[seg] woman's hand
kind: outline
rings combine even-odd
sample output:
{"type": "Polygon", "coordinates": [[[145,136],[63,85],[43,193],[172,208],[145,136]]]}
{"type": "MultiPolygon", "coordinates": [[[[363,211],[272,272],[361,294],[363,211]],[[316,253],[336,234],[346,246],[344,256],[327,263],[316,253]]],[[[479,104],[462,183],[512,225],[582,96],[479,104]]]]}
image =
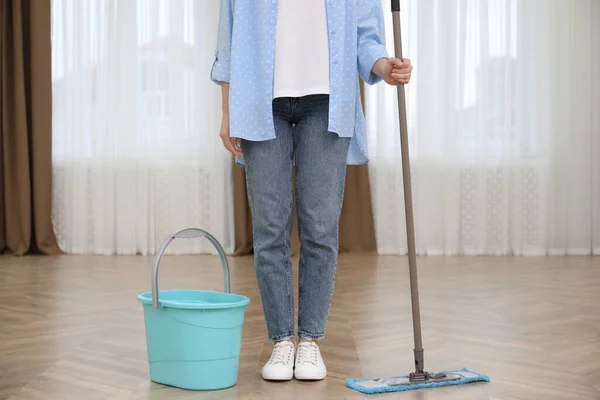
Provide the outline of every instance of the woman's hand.
{"type": "Polygon", "coordinates": [[[403,61],[393,57],[388,58],[390,59],[379,59],[372,70],[387,83],[394,86],[399,83],[404,84],[409,84],[411,77],[413,68],[410,59],[404,58],[403,61]]]}
{"type": "Polygon", "coordinates": [[[236,145],[239,149],[241,142],[240,138],[230,138],[229,97],[229,83],[224,82],[221,84],[222,90],[222,121],[219,135],[223,143],[224,147],[236,157],[241,157],[242,153],[236,149],[236,145]]]}
{"type": "Polygon", "coordinates": [[[222,122],[219,135],[223,143],[224,147],[236,157],[242,157],[242,153],[235,147],[240,147],[241,142],[240,138],[230,138],[229,119],[229,115],[225,113],[223,115],[222,122]]]}

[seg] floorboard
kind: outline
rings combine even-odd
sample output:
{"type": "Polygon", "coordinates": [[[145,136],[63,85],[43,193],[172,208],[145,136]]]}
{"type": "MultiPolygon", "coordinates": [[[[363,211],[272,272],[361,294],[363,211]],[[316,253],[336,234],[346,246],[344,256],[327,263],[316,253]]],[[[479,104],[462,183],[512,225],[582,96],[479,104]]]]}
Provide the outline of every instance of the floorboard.
{"type": "MultiPolygon", "coordinates": [[[[252,298],[246,313],[238,385],[219,392],[191,392],[155,384],[148,379],[143,313],[135,296],[150,289],[152,257],[67,256],[49,257],[0,257],[0,399],[20,400],[175,399],[363,399],[367,397],[344,387],[347,377],[383,377],[411,372],[413,343],[407,261],[404,257],[364,255],[341,255],[326,339],[322,343],[322,351],[330,374],[324,382],[265,383],[259,375],[263,363],[269,358],[270,348],[250,257],[231,258],[232,291],[252,298]]],[[[490,375],[493,382],[385,395],[381,399],[413,399],[600,400],[600,258],[588,257],[421,257],[418,261],[426,368],[433,371],[466,367],[490,375]]],[[[207,256],[166,256],[160,271],[160,289],[194,289],[223,290],[222,273],[218,258],[207,256]]]]}

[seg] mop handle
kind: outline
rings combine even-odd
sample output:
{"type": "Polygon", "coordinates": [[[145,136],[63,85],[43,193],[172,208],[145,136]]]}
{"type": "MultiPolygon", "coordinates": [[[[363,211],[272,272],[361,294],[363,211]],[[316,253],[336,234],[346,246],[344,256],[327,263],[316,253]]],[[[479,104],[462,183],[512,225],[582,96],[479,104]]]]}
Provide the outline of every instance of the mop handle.
{"type": "MultiPolygon", "coordinates": [[[[417,374],[424,372],[424,359],[422,345],[421,325],[416,258],[411,181],[407,120],[405,85],[398,82],[397,87],[398,107],[400,126],[400,133],[403,179],[406,222],[409,265],[412,310],[414,341],[415,366],[417,374]]],[[[395,54],[396,58],[403,60],[401,29],[400,6],[400,0],[392,0],[393,27],[394,33],[395,54]]]]}

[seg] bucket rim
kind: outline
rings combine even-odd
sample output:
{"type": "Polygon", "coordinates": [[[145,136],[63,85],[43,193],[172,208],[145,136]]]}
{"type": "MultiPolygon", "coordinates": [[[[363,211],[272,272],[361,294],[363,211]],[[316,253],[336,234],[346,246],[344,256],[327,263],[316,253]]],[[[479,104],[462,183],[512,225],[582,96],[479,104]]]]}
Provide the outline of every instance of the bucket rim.
{"type": "MultiPolygon", "coordinates": [[[[163,291],[159,291],[159,303],[161,307],[166,307],[178,309],[196,309],[200,310],[205,309],[226,309],[244,307],[248,306],[250,303],[250,298],[239,294],[202,290],[165,290],[163,291]],[[207,303],[173,300],[160,298],[161,293],[175,293],[188,293],[192,292],[218,294],[221,295],[230,296],[237,299],[237,301],[226,302],[222,303],[207,303]]],[[[152,292],[147,292],[137,295],[137,301],[145,305],[152,305],[152,292]]]]}

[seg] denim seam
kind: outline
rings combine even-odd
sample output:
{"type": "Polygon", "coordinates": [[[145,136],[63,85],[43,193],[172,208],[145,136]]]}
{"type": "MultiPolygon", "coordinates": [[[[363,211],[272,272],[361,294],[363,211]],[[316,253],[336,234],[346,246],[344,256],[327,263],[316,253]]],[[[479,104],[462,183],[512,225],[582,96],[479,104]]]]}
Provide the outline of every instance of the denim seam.
{"type": "MultiPolygon", "coordinates": [[[[331,285],[331,296],[329,297],[329,301],[327,309],[327,315],[329,315],[334,294],[336,277],[337,273],[337,268],[339,245],[339,215],[338,217],[338,221],[336,225],[336,234],[335,236],[336,240],[335,244],[336,248],[334,265],[333,278],[331,285]]],[[[338,199],[338,204],[340,204],[340,215],[345,189],[345,184],[342,184],[338,199]]],[[[341,182],[345,182],[347,168],[345,164],[342,168],[344,168],[343,178],[342,176],[341,182]]],[[[328,317],[325,321],[324,332],[327,330],[328,322],[328,317]]],[[[318,338],[316,334],[315,339],[318,338]]],[[[325,333],[321,336],[324,337],[325,333]]]]}
{"type": "Polygon", "coordinates": [[[288,332],[290,333],[274,336],[269,336],[269,340],[273,342],[281,341],[290,339],[294,337],[294,333],[292,332],[288,332]]]}
{"type": "MultiPolygon", "coordinates": [[[[288,210],[288,220],[286,228],[286,263],[290,262],[286,266],[288,270],[286,284],[287,282],[288,300],[288,324],[293,336],[294,326],[293,310],[294,306],[293,293],[293,269],[291,263],[291,242],[290,227],[293,217],[293,194],[292,192],[290,199],[288,210]]],[[[294,136],[292,131],[292,155],[294,150],[294,136]]],[[[293,185],[293,177],[291,173],[290,178],[290,190],[293,185]]]]}
{"type": "Polygon", "coordinates": [[[297,99],[295,98],[290,98],[291,113],[292,121],[296,120],[295,119],[295,114],[297,103],[297,99]]]}
{"type": "MultiPolygon", "coordinates": [[[[253,197],[250,188],[252,187],[250,175],[248,172],[248,167],[247,165],[244,167],[245,171],[246,185],[246,189],[248,200],[248,204],[251,211],[252,213],[253,207],[253,197]]],[[[253,236],[255,235],[254,228],[254,224],[252,224],[253,236]]],[[[243,140],[242,143],[243,145],[243,140]]]]}
{"type": "MultiPolygon", "coordinates": [[[[300,333],[300,327],[302,326],[301,313],[303,287],[302,282],[303,284],[304,266],[304,261],[302,255],[302,240],[300,240],[300,257],[299,261],[298,296],[299,297],[298,302],[299,309],[298,312],[298,327],[300,333]]],[[[298,218],[298,230],[299,240],[304,236],[302,234],[303,230],[303,226],[300,218],[298,218]]],[[[298,199],[298,185],[296,182],[295,193],[298,199]]]]}
{"type": "Polygon", "coordinates": [[[318,334],[314,334],[304,331],[299,331],[298,334],[298,336],[305,339],[314,340],[319,340],[324,338],[325,337],[325,333],[318,334]]]}

